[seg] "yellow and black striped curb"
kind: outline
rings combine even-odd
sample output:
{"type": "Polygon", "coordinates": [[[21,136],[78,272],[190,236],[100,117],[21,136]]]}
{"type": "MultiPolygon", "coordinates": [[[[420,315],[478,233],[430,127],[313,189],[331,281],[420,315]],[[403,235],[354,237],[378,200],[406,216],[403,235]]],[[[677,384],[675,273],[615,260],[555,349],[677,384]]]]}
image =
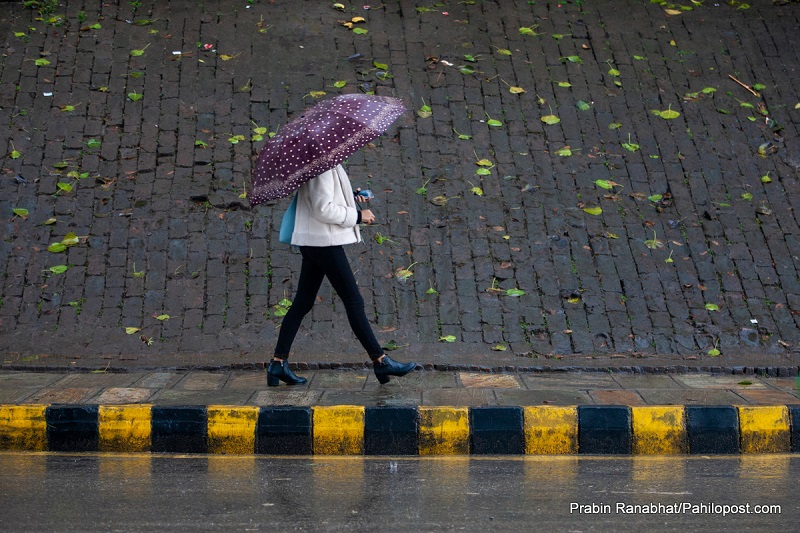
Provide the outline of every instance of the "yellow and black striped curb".
{"type": "Polygon", "coordinates": [[[509,407],[391,407],[333,406],[297,407],[113,405],[0,405],[0,450],[207,453],[230,454],[323,455],[558,454],[719,454],[800,452],[800,407],[774,406],[651,406],[635,407],[610,405],[509,407]]]}

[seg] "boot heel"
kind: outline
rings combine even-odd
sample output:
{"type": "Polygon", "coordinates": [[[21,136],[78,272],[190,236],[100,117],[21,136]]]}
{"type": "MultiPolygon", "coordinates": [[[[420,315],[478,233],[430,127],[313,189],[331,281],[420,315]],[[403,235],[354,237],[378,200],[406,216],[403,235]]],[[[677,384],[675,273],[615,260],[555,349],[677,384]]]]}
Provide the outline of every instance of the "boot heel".
{"type": "Polygon", "coordinates": [[[270,388],[271,387],[279,386],[280,381],[278,377],[268,374],[267,377],[267,384],[270,388]]]}
{"type": "Polygon", "coordinates": [[[385,384],[389,382],[391,378],[387,375],[381,374],[376,374],[376,377],[380,384],[385,384]]]}

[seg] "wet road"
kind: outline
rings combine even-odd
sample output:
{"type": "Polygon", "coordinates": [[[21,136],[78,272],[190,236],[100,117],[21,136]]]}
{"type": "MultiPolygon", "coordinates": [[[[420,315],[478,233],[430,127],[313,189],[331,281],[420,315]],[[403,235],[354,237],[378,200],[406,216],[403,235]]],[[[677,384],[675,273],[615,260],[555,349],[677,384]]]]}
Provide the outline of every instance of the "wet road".
{"type": "Polygon", "coordinates": [[[632,530],[655,531],[790,530],[796,527],[800,512],[795,490],[800,468],[800,456],[593,458],[589,457],[423,458],[292,458],[200,456],[21,454],[0,454],[0,517],[3,531],[427,531],[450,530],[481,531],[585,531],[632,530]]]}

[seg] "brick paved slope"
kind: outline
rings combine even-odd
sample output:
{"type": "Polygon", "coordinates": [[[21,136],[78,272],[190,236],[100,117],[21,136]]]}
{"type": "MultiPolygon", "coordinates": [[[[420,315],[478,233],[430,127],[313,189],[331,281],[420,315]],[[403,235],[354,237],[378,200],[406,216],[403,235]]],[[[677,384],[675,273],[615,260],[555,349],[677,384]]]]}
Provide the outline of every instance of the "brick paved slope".
{"type": "MultiPolygon", "coordinates": [[[[0,21],[3,49],[0,94],[2,178],[0,182],[0,346],[6,363],[62,361],[64,355],[116,366],[139,363],[258,361],[271,350],[279,320],[271,307],[293,293],[300,256],[275,238],[285,202],[251,209],[245,198],[254,156],[264,141],[251,141],[257,127],[274,131],[315,99],[312,90],[334,94],[361,90],[402,97],[411,109],[391,131],[347,162],[353,182],[374,189],[380,225],[364,229],[367,244],[350,247],[350,255],[381,340],[403,346],[402,355],[467,354],[506,362],[529,356],[639,354],[705,358],[715,346],[725,355],[756,353],[791,359],[800,338],[797,315],[800,310],[798,195],[800,104],[800,7],[754,2],[748,10],[708,2],[677,15],[643,0],[419,2],[387,0],[382,6],[345,2],[344,12],[317,1],[91,2],[68,0],[43,17],[18,3],[4,3],[0,21]],[[46,249],[71,234],[79,241],[59,254],[46,249]],[[336,22],[363,16],[361,35],[336,22]],[[758,98],[728,77],[759,88],[758,98]],[[403,282],[395,274],[404,267],[414,274],[403,282]],[[652,110],[680,112],[669,121],[652,110]],[[561,118],[556,125],[542,122],[547,114],[561,118]],[[57,264],[70,266],[64,274],[49,271],[57,264]],[[13,209],[28,209],[28,218],[13,215],[13,209]],[[426,104],[432,116],[416,114],[426,104]]],[[[327,287],[296,344],[295,360],[364,359],[327,287]]]]}

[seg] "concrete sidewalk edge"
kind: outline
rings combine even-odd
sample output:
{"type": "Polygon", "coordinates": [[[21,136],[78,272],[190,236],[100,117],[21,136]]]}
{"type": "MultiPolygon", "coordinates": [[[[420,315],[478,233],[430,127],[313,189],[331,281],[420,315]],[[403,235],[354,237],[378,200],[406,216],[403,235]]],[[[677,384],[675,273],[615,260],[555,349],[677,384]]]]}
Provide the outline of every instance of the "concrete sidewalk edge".
{"type": "MultiPolygon", "coordinates": [[[[670,374],[701,373],[743,375],[761,375],[773,377],[797,377],[800,373],[800,366],[740,365],[688,365],[684,364],[666,365],[623,365],[593,366],[571,365],[504,365],[446,364],[425,363],[417,365],[416,371],[469,372],[494,373],[514,372],[523,373],[559,373],[576,372],[601,373],[670,374]]],[[[266,362],[252,362],[223,365],[181,365],[169,366],[157,365],[129,367],[7,364],[0,366],[0,371],[18,371],[44,373],[49,372],[65,373],[80,372],[126,373],[148,371],[208,371],[265,370],[266,362]]],[[[295,371],[336,370],[344,371],[373,369],[370,362],[290,362],[289,367],[295,371]]]]}

